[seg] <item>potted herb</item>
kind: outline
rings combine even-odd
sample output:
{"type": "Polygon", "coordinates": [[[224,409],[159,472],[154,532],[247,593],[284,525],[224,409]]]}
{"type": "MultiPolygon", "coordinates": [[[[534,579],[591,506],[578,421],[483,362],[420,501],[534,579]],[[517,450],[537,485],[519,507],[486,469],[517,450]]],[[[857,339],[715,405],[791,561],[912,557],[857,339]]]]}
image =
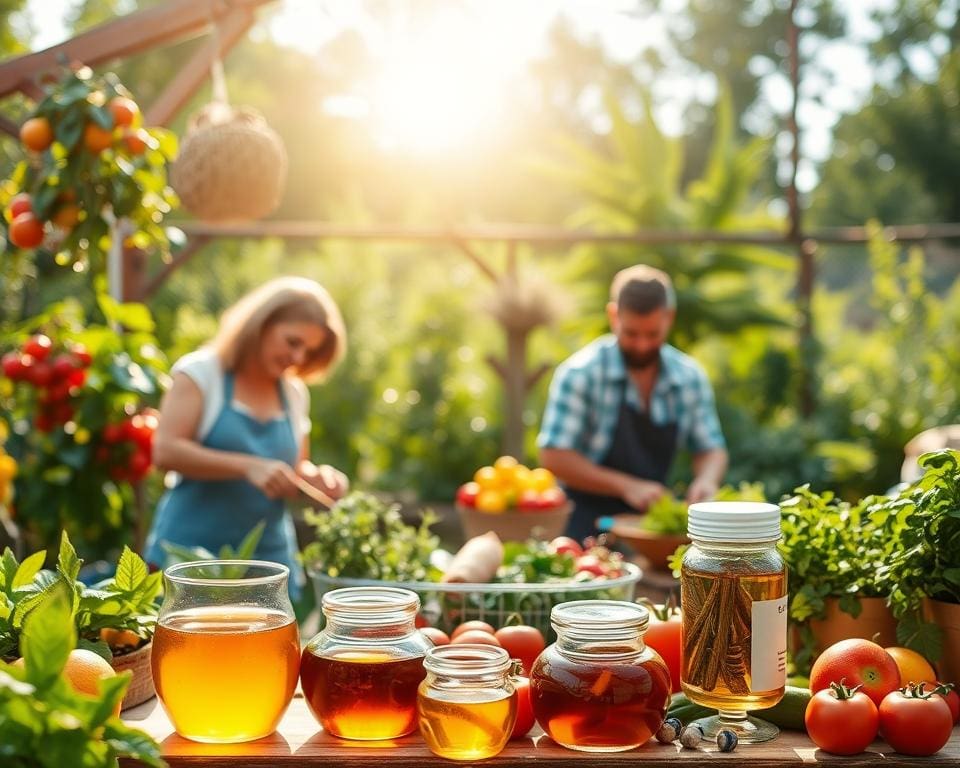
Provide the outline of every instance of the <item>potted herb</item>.
{"type": "Polygon", "coordinates": [[[896,622],[886,603],[890,589],[888,581],[878,574],[878,567],[887,562],[898,545],[896,518],[891,513],[891,500],[881,497],[868,497],[855,506],[837,499],[832,492],[816,493],[805,485],[779,504],[783,512],[781,549],[789,568],[788,590],[790,618],[797,628],[794,638],[794,661],[803,668],[812,656],[837,641],[849,638],[876,639],[883,646],[896,645],[896,622]]]}
{"type": "Polygon", "coordinates": [[[938,660],[941,679],[960,683],[960,451],[947,449],[922,455],[918,460],[925,473],[916,483],[902,493],[896,506],[896,512],[902,523],[899,550],[882,571],[892,584],[891,604],[900,621],[898,634],[900,643],[914,648],[930,659],[938,660]]]}

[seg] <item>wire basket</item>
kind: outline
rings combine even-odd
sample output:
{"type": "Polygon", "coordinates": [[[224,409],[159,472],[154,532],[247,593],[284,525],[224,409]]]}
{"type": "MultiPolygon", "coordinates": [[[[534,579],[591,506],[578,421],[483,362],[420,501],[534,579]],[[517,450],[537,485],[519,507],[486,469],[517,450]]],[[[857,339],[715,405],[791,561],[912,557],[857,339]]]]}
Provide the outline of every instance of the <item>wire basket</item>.
{"type": "Polygon", "coordinates": [[[394,582],[365,579],[331,577],[316,571],[309,572],[319,604],[327,591],[344,587],[370,586],[403,588],[416,592],[421,599],[421,614],[430,624],[448,633],[461,622],[472,620],[484,621],[498,628],[504,626],[511,615],[518,614],[524,623],[536,627],[548,638],[553,637],[550,621],[550,613],[554,605],[573,600],[603,599],[633,601],[637,581],[642,577],[641,568],[627,562],[624,566],[626,573],[620,577],[587,581],[575,581],[528,583],[489,583],[477,584],[422,582],[394,582]]]}

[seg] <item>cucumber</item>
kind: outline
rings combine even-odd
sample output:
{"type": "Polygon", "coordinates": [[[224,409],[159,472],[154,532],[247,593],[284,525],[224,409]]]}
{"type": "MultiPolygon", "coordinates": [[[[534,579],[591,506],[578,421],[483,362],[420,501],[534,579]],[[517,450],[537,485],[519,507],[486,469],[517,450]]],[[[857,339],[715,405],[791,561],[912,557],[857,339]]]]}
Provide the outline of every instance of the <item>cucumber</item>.
{"type": "MultiPolygon", "coordinates": [[[[783,729],[805,731],[804,717],[811,695],[808,689],[787,685],[784,696],[778,704],[771,708],[750,712],[754,715],[774,724],[783,729]]],[[[715,714],[716,710],[699,705],[691,701],[682,693],[675,693],[671,698],[668,716],[677,718],[685,724],[697,719],[715,714]]]]}

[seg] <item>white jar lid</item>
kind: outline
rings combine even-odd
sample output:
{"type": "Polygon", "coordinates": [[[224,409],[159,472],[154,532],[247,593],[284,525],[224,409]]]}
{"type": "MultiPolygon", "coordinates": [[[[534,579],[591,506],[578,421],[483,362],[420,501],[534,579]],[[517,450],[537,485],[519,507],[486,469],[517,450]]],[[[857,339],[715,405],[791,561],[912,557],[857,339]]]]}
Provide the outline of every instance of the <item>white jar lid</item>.
{"type": "Polygon", "coordinates": [[[691,538],[709,541],[756,542],[776,540],[781,536],[781,511],[778,505],[766,503],[733,501],[721,502],[717,501],[696,503],[688,507],[688,532],[691,538]]]}

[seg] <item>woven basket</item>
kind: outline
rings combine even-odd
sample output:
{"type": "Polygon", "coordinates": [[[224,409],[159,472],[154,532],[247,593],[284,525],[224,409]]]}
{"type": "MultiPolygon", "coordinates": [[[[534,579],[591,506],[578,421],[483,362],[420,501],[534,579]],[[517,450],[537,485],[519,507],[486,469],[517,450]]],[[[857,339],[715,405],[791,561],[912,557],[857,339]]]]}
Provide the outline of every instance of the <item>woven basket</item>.
{"type": "Polygon", "coordinates": [[[459,504],[456,505],[465,537],[470,538],[494,531],[501,540],[522,541],[532,538],[548,541],[563,534],[573,509],[573,504],[568,502],[562,506],[553,509],[541,511],[520,511],[510,510],[500,513],[492,514],[459,504]]]}
{"type": "Polygon", "coordinates": [[[144,646],[131,653],[113,657],[111,665],[117,673],[130,669],[134,673],[130,684],[122,701],[121,708],[125,709],[141,704],[156,695],[151,665],[152,641],[144,646]]]}
{"type": "Polygon", "coordinates": [[[185,208],[198,218],[209,222],[233,222],[255,220],[270,214],[279,205],[286,180],[287,160],[285,148],[278,134],[270,128],[260,114],[247,108],[235,109],[225,104],[215,102],[206,106],[193,118],[181,143],[179,155],[171,170],[171,183],[185,208]]]}

